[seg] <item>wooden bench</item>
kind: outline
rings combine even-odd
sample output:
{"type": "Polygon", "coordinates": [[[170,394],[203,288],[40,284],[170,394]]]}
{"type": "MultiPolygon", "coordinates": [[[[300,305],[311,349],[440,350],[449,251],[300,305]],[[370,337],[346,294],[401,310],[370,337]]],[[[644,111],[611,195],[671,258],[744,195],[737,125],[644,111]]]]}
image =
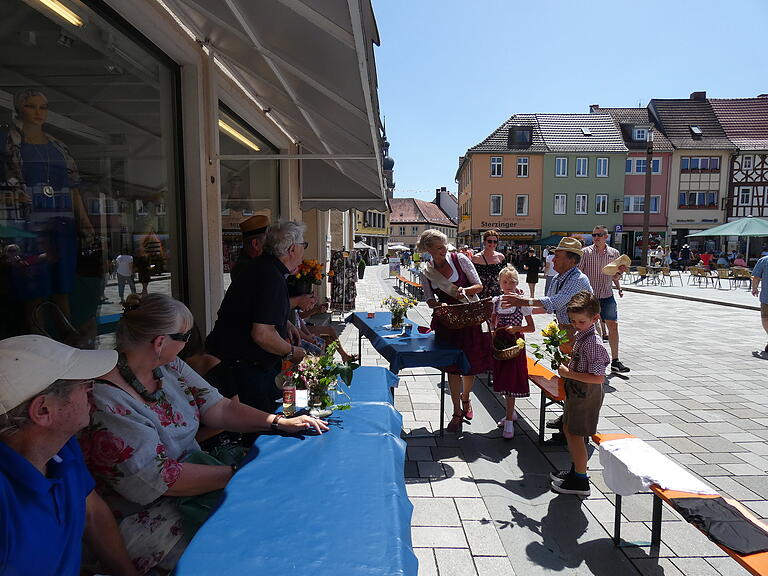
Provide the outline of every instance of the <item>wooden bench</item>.
{"type": "MultiPolygon", "coordinates": [[[[658,555],[661,543],[662,515],[662,503],[671,504],[671,499],[688,498],[716,498],[720,495],[706,495],[662,489],[657,485],[651,485],[650,489],[654,496],[652,514],[651,550],[658,555]]],[[[747,555],[743,555],[722,545],[718,544],[720,548],[752,574],[759,576],[768,576],[768,552],[747,555]]],[[[615,495],[616,500],[615,509],[613,542],[618,547],[621,543],[620,530],[622,496],[615,495]]],[[[725,499],[728,503],[739,509],[747,519],[762,529],[768,531],[768,527],[760,521],[740,503],[731,499],[725,499]]],[[[628,434],[594,434],[591,439],[598,445],[602,442],[635,437],[628,434]]]]}
{"type": "Polygon", "coordinates": [[[544,443],[544,432],[546,420],[546,408],[554,404],[562,405],[565,399],[565,392],[563,379],[546,367],[539,363],[537,364],[535,358],[527,356],[528,379],[541,390],[541,396],[539,418],[539,443],[544,443]]]}
{"type": "Polygon", "coordinates": [[[397,275],[396,279],[398,283],[398,288],[401,292],[406,291],[412,296],[420,299],[423,295],[423,288],[421,284],[410,280],[401,275],[397,275]]]}

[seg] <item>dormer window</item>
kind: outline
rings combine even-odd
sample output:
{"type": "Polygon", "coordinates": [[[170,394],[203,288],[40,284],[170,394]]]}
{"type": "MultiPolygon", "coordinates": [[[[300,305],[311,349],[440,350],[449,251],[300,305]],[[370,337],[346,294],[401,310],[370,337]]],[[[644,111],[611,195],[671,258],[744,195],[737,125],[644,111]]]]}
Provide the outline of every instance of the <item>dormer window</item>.
{"type": "Polygon", "coordinates": [[[529,127],[520,126],[510,127],[508,138],[508,147],[526,147],[530,146],[532,139],[532,129],[529,127]]]}
{"type": "Polygon", "coordinates": [[[646,141],[648,132],[647,128],[643,127],[635,127],[633,131],[633,140],[636,141],[642,141],[642,142],[646,141]]]}
{"type": "Polygon", "coordinates": [[[701,139],[703,135],[703,132],[700,127],[695,125],[690,125],[690,129],[693,139],[701,139]]]}
{"type": "Polygon", "coordinates": [[[590,129],[586,127],[582,127],[581,130],[583,136],[592,136],[592,133],[590,129]]]}

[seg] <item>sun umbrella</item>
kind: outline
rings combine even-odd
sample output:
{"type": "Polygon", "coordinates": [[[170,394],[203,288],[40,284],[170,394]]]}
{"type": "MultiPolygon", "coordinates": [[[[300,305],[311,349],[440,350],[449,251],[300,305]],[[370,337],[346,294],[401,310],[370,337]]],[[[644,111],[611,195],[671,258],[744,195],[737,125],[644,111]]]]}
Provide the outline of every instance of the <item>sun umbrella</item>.
{"type": "Polygon", "coordinates": [[[556,235],[552,235],[545,238],[531,242],[530,245],[549,246],[557,246],[561,240],[562,240],[563,236],[556,235]]]}
{"type": "Polygon", "coordinates": [[[36,234],[20,229],[8,226],[0,225],[0,238],[11,238],[15,239],[22,238],[35,238],[36,234]]]}
{"type": "Polygon", "coordinates": [[[747,216],[747,217],[720,225],[712,228],[688,235],[688,237],[727,236],[743,236],[747,237],[747,244],[746,257],[749,258],[749,241],[750,237],[768,237],[768,220],[764,219],[747,216]]]}

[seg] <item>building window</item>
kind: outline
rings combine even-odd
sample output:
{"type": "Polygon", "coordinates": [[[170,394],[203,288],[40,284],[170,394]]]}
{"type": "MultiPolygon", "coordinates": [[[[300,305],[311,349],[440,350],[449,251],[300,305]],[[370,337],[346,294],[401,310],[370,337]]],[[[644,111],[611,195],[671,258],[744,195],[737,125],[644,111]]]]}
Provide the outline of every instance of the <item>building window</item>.
{"type": "Polygon", "coordinates": [[[141,199],[135,199],[135,211],[137,216],[148,216],[148,211],[145,202],[141,199]]]}
{"type": "Polygon", "coordinates": [[[720,157],[682,157],[681,160],[680,170],[684,172],[709,172],[711,173],[720,171],[720,157]]]}
{"type": "Polygon", "coordinates": [[[516,216],[528,216],[528,203],[529,199],[528,195],[516,195],[516,216]]]}
{"type": "Polygon", "coordinates": [[[165,202],[161,201],[158,201],[155,205],[155,214],[159,216],[163,216],[166,215],[166,207],[165,202]]]}
{"type": "Polygon", "coordinates": [[[751,204],[751,199],[752,191],[750,187],[741,187],[739,193],[739,206],[747,206],[751,204]]]}
{"type": "Polygon", "coordinates": [[[567,194],[554,194],[554,214],[566,214],[567,206],[567,194]]]}
{"type": "MultiPolygon", "coordinates": [[[[625,213],[644,213],[644,205],[645,197],[641,195],[636,196],[624,196],[624,209],[625,213]]],[[[660,196],[651,196],[650,213],[655,214],[660,213],[660,196]]]]}
{"type": "Polygon", "coordinates": [[[414,236],[419,234],[419,231],[418,226],[412,226],[412,230],[411,234],[414,235],[414,236]]]}
{"type": "Polygon", "coordinates": [[[607,214],[608,195],[602,194],[597,194],[595,197],[595,214],[607,214]]]}
{"type": "Polygon", "coordinates": [[[581,157],[582,158],[576,158],[576,177],[588,177],[588,171],[589,159],[581,157]]]}
{"type": "Polygon", "coordinates": [[[102,210],[101,205],[101,198],[97,197],[93,197],[88,199],[88,210],[89,214],[94,215],[100,215],[102,210]]]}
{"type": "Polygon", "coordinates": [[[747,170],[752,170],[753,166],[753,157],[751,156],[743,156],[741,160],[741,169],[746,171],[747,170]]]}
{"type": "Polygon", "coordinates": [[[490,216],[498,216],[502,215],[503,200],[502,195],[490,195],[490,216]]]}
{"type": "Polygon", "coordinates": [[[503,158],[501,157],[495,156],[490,158],[491,172],[491,177],[503,177],[503,158]]]}
{"type": "Polygon", "coordinates": [[[399,234],[400,236],[404,236],[406,232],[406,227],[404,226],[399,226],[399,234]]]}
{"type": "Polygon", "coordinates": [[[568,158],[564,157],[557,157],[555,160],[555,177],[568,177],[568,158]]]}
{"type": "Polygon", "coordinates": [[[576,194],[575,213],[578,214],[588,214],[588,195],[584,194],[576,194]]]}
{"type": "Polygon", "coordinates": [[[517,160],[517,177],[528,177],[529,157],[519,157],[517,160]]]}
{"type": "Polygon", "coordinates": [[[609,159],[607,158],[597,158],[596,163],[596,177],[608,177],[608,173],[609,159]]]}
{"type": "Polygon", "coordinates": [[[647,159],[643,158],[636,158],[635,161],[635,171],[634,169],[635,174],[645,174],[647,167],[647,159]]]}
{"type": "Polygon", "coordinates": [[[661,159],[656,158],[652,158],[652,174],[656,175],[661,174],[661,159]]]}
{"type": "Polygon", "coordinates": [[[633,132],[633,140],[636,141],[646,141],[647,139],[647,129],[645,128],[635,128],[633,132]]]}

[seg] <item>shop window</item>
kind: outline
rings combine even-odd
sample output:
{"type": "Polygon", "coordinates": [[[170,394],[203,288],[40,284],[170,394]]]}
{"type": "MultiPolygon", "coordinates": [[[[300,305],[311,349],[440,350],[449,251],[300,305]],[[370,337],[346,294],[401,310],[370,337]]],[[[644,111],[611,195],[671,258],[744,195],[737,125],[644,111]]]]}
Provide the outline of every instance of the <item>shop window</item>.
{"type": "MultiPolygon", "coordinates": [[[[227,216],[222,218],[223,260],[225,274],[229,272],[240,255],[242,244],[239,225],[242,221],[256,215],[264,215],[275,221],[279,216],[278,206],[279,172],[277,160],[240,159],[234,160],[224,158],[220,161],[221,201],[222,211],[228,210],[227,216]]],[[[234,155],[252,155],[277,154],[279,150],[225,105],[220,102],[219,109],[219,147],[221,156],[234,155]]]]}
{"type": "Polygon", "coordinates": [[[9,287],[0,303],[0,338],[28,332],[47,333],[52,337],[80,347],[114,347],[113,331],[122,309],[116,281],[109,276],[110,264],[118,255],[131,255],[138,278],[137,289],[184,297],[180,262],[183,214],[179,214],[180,172],[176,102],[179,88],[179,67],[111,12],[103,11],[102,3],[67,3],[83,24],[72,27],[41,3],[10,0],[0,3],[0,21],[11,24],[0,28],[3,56],[0,67],[0,194],[6,201],[0,204],[0,285],[9,287]],[[13,244],[14,264],[7,262],[8,246],[13,244]]]}

